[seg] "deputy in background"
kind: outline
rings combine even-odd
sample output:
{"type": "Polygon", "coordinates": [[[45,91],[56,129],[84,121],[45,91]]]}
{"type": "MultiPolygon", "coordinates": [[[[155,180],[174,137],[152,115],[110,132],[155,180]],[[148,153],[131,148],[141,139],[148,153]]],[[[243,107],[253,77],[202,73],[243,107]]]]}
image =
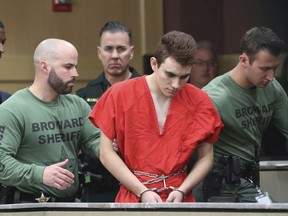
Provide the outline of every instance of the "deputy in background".
{"type": "Polygon", "coordinates": [[[216,48],[208,41],[202,40],[204,41],[198,41],[197,44],[196,58],[194,63],[193,63],[188,82],[194,85],[199,88],[202,88],[218,75],[219,71],[218,53],[216,48]]]}
{"type": "MultiPolygon", "coordinates": [[[[96,79],[89,82],[86,87],[78,90],[76,94],[85,100],[89,104],[92,109],[98,100],[106,90],[116,83],[129,79],[140,76],[134,68],[128,65],[133,58],[134,54],[134,47],[132,43],[132,34],[130,29],[125,25],[116,21],[110,21],[103,26],[100,32],[100,42],[98,48],[98,57],[102,64],[104,70],[96,79]]],[[[83,152],[80,156],[82,172],[84,176],[83,192],[82,201],[85,202],[114,202],[117,193],[119,189],[119,182],[107,171],[98,158],[96,158],[88,152],[83,152]]]]}

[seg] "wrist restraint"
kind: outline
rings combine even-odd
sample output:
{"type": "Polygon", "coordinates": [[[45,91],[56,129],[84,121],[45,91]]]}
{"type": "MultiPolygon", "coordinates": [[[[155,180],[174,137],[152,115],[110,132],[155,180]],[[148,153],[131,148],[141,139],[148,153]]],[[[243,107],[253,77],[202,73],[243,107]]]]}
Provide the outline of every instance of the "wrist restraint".
{"type": "MultiPolygon", "coordinates": [[[[136,195],[137,197],[141,199],[144,193],[148,192],[149,191],[153,191],[153,193],[156,189],[157,188],[147,189],[149,188],[145,189],[144,190],[139,193],[141,194],[136,195]]],[[[184,199],[186,196],[185,192],[177,188],[170,186],[169,188],[173,191],[177,191],[181,193],[184,199]]]]}

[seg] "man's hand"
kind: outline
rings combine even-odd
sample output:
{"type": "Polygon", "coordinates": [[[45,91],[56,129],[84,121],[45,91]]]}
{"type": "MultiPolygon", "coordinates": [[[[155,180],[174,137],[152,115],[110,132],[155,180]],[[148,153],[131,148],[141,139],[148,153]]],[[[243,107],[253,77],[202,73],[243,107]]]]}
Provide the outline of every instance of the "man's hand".
{"type": "Polygon", "coordinates": [[[166,201],[167,202],[182,202],[182,201],[184,197],[184,195],[180,192],[176,190],[175,190],[171,192],[168,197],[166,201]]]}
{"type": "Polygon", "coordinates": [[[142,194],[144,195],[141,196],[141,200],[139,200],[143,203],[158,203],[163,202],[160,196],[156,193],[152,191],[148,191],[142,194]]]}
{"type": "Polygon", "coordinates": [[[118,153],[119,153],[119,149],[118,144],[116,138],[114,138],[112,142],[112,146],[115,152],[118,153]]]}
{"type": "Polygon", "coordinates": [[[46,185],[54,187],[60,190],[63,190],[71,186],[74,182],[74,174],[67,170],[68,169],[63,168],[68,163],[68,159],[64,160],[66,161],[61,162],[48,166],[44,169],[43,178],[43,183],[46,185]]]}

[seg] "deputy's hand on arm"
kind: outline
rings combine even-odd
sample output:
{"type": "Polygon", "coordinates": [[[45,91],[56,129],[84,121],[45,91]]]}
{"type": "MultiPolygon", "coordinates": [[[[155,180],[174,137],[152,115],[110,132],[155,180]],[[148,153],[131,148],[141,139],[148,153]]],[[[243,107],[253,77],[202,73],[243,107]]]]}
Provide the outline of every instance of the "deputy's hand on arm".
{"type": "Polygon", "coordinates": [[[112,146],[115,152],[118,153],[119,153],[119,149],[118,145],[117,140],[115,137],[112,142],[112,146]]]}
{"type": "Polygon", "coordinates": [[[74,174],[64,168],[67,163],[68,163],[68,159],[64,160],[66,161],[61,162],[48,166],[44,169],[43,178],[43,183],[46,185],[54,187],[60,190],[63,190],[71,186],[74,182],[74,174]]]}
{"type": "Polygon", "coordinates": [[[162,202],[162,201],[158,194],[154,193],[155,192],[149,191],[143,192],[144,189],[145,191],[145,187],[139,180],[131,171],[117,153],[114,148],[115,140],[114,141],[110,139],[102,132],[101,131],[100,146],[100,160],[102,163],[107,169],[115,178],[129,190],[135,194],[135,195],[139,195],[142,190],[143,193],[140,198],[141,203],[142,202],[149,202],[151,203],[162,202]]]}

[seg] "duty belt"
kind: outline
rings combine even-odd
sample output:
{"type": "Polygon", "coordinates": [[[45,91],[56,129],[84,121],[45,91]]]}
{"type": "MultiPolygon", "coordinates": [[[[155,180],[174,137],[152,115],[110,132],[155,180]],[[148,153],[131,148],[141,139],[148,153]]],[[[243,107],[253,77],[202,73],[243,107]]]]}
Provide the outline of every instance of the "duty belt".
{"type": "Polygon", "coordinates": [[[152,190],[154,190],[158,192],[162,192],[162,191],[170,189],[175,187],[167,187],[166,183],[166,179],[167,179],[174,176],[178,175],[186,171],[183,170],[183,169],[176,172],[169,174],[171,175],[167,175],[161,174],[163,175],[156,174],[145,172],[133,170],[132,169],[132,173],[139,176],[144,176],[152,178],[152,179],[149,180],[141,183],[145,184],[144,185],[156,183],[163,181],[163,185],[164,187],[158,189],[156,188],[152,188],[152,190]]]}
{"type": "Polygon", "coordinates": [[[45,193],[39,192],[41,193],[33,194],[25,193],[20,191],[16,189],[15,191],[14,198],[14,203],[29,202],[33,203],[34,202],[40,202],[38,203],[45,202],[75,202],[75,197],[61,198],[54,197],[45,193]]]}

